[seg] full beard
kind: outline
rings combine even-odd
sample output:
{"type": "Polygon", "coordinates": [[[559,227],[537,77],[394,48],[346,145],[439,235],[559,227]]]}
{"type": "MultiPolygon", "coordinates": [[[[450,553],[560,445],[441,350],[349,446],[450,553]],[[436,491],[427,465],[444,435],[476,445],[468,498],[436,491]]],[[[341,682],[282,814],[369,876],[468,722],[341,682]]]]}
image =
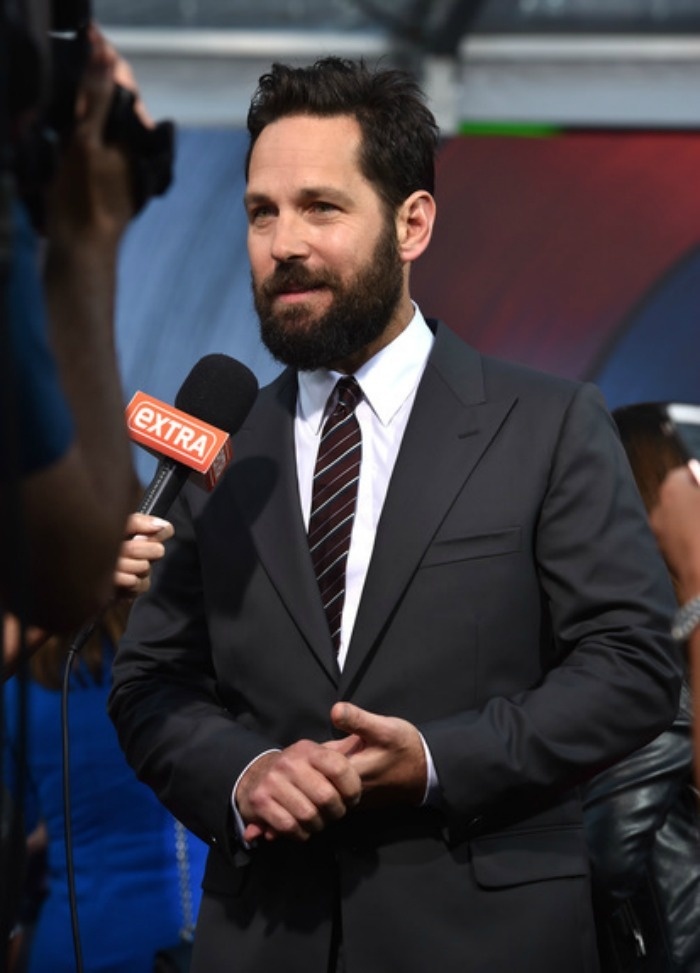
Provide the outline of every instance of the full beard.
{"type": "Polygon", "coordinates": [[[368,262],[349,283],[344,283],[337,274],[330,271],[311,272],[305,267],[291,262],[279,264],[273,273],[260,285],[253,284],[254,303],[260,320],[260,330],[263,343],[278,361],[304,371],[327,367],[354,355],[379,338],[388,325],[401,297],[403,282],[403,269],[395,239],[393,223],[386,226],[368,262]],[[320,286],[328,288],[333,293],[333,302],[326,312],[318,316],[300,304],[274,309],[274,297],[288,288],[311,289],[320,286]]]}

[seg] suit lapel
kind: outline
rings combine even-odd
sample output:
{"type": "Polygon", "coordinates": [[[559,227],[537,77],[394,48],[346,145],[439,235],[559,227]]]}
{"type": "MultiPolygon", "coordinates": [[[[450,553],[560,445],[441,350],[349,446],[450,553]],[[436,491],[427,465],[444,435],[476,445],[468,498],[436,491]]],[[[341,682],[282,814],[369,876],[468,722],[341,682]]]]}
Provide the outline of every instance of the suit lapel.
{"type": "Polygon", "coordinates": [[[331,679],[336,683],[339,671],[309,552],[299,500],[294,441],[294,418],[296,405],[297,385],[293,371],[287,370],[263,393],[250,421],[235,440],[236,464],[235,490],[238,503],[247,522],[263,566],[294,622],[331,679]]]}
{"type": "Polygon", "coordinates": [[[480,355],[439,325],[433,350],[421,382],[384,503],[348,655],[340,675],[311,560],[299,504],[293,429],[297,389],[294,371],[288,370],[262,393],[251,417],[236,438],[236,475],[232,484],[264,568],[303,637],[332,681],[346,694],[380,647],[383,629],[450,506],[514,404],[514,399],[486,402],[480,355]],[[431,472],[426,490],[426,470],[431,472]]]}
{"type": "Polygon", "coordinates": [[[341,693],[348,693],[380,646],[382,632],[447,511],[514,404],[514,399],[490,403],[485,401],[480,355],[443,328],[439,328],[433,350],[420,385],[391,480],[378,527],[374,548],[340,685],[341,693]]]}

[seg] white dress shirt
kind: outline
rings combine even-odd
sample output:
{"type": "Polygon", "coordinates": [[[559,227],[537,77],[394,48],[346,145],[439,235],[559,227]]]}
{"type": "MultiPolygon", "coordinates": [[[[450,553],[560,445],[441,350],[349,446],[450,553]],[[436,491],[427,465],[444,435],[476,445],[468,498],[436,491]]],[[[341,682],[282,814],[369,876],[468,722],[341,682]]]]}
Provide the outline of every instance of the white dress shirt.
{"type": "MultiPolygon", "coordinates": [[[[433,335],[415,304],[415,313],[409,324],[396,338],[361,367],[354,375],[364,395],[355,410],[362,436],[362,454],[357,502],[346,569],[346,586],[338,661],[341,668],[344,664],[373,548],[376,531],[391,476],[418,387],[432,347],[433,335]]],[[[322,428],[327,414],[328,400],[342,374],[324,369],[298,373],[299,390],[295,423],[295,447],[300,501],[305,525],[308,529],[312,498],[313,477],[322,428]]],[[[421,735],[428,768],[428,775],[424,803],[436,795],[437,779],[433,762],[425,741],[421,735]]],[[[245,829],[235,799],[238,783],[250,765],[265,754],[259,754],[240,774],[232,792],[232,805],[239,837],[245,829]]]]}
{"type": "MultiPolygon", "coordinates": [[[[362,436],[362,454],[357,502],[346,569],[346,586],[338,661],[341,668],[344,664],[373,548],[376,531],[391,476],[419,383],[432,347],[433,335],[417,307],[411,322],[396,338],[361,367],[354,375],[363,393],[363,398],[355,410],[362,436]]],[[[299,372],[299,391],[295,424],[295,442],[300,501],[305,524],[308,528],[312,497],[313,474],[329,397],[341,373],[322,370],[312,372],[299,372]]]]}

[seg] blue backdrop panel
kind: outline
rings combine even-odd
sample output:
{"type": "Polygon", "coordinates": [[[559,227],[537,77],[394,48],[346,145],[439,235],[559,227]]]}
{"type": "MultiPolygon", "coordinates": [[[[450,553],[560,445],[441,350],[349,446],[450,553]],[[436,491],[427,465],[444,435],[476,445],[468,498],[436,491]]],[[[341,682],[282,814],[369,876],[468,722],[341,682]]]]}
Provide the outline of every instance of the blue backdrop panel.
{"type": "MultiPolygon", "coordinates": [[[[121,256],[117,312],[117,343],[126,399],[138,388],[170,403],[193,364],[208,352],[228,353],[251,367],[262,385],[279,372],[279,367],[260,343],[257,319],[252,304],[246,242],[246,219],[242,201],[245,186],[243,166],[248,134],[238,130],[198,130],[179,131],[174,182],[166,196],[151,201],[126,234],[121,256]]],[[[140,475],[145,479],[151,476],[154,463],[140,448],[135,454],[140,475]]]]}

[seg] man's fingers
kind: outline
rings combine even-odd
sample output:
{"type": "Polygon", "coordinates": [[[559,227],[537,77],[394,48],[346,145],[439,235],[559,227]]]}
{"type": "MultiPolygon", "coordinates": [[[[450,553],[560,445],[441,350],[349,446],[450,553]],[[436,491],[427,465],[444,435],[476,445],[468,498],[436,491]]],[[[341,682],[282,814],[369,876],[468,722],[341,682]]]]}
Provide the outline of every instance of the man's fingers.
{"type": "Polygon", "coordinates": [[[250,796],[250,809],[253,816],[244,833],[246,840],[262,837],[284,836],[298,840],[304,841],[324,827],[324,817],[319,808],[305,794],[287,780],[280,782],[275,782],[272,788],[261,788],[250,796]]]}
{"type": "MultiPolygon", "coordinates": [[[[343,816],[348,806],[353,806],[358,801],[361,790],[361,783],[358,773],[352,766],[345,755],[313,743],[307,755],[308,767],[303,763],[289,767],[290,778],[293,782],[313,804],[318,811],[322,821],[335,820],[343,816]]],[[[280,769],[286,770],[282,759],[280,769]]]]}
{"type": "Polygon", "coordinates": [[[344,755],[309,741],[302,741],[269,757],[264,765],[258,769],[250,787],[246,786],[245,775],[239,785],[238,804],[247,826],[244,836],[248,840],[284,836],[302,840],[323,829],[328,822],[341,818],[359,799],[361,784],[359,775],[344,755]]]}
{"type": "Polygon", "coordinates": [[[248,824],[243,833],[243,840],[249,844],[251,844],[260,839],[264,833],[262,827],[256,824],[248,824]]]}
{"type": "MultiPolygon", "coordinates": [[[[281,836],[271,828],[263,828],[256,824],[251,824],[246,827],[243,834],[243,840],[249,845],[261,840],[268,842],[276,840],[281,836]]],[[[304,838],[301,840],[307,840],[304,838]]]]}
{"type": "Polygon", "coordinates": [[[323,746],[328,749],[342,754],[346,757],[351,757],[363,749],[365,745],[361,737],[355,734],[351,734],[340,739],[335,739],[324,742],[323,746]]]}
{"type": "Polygon", "coordinates": [[[361,782],[357,772],[347,759],[349,753],[362,746],[362,742],[357,737],[350,747],[343,741],[336,742],[342,745],[336,748],[323,745],[317,747],[313,754],[312,763],[322,777],[330,783],[338,792],[344,803],[353,806],[359,799],[361,788],[361,782]],[[347,749],[343,751],[343,743],[347,749]]]}

